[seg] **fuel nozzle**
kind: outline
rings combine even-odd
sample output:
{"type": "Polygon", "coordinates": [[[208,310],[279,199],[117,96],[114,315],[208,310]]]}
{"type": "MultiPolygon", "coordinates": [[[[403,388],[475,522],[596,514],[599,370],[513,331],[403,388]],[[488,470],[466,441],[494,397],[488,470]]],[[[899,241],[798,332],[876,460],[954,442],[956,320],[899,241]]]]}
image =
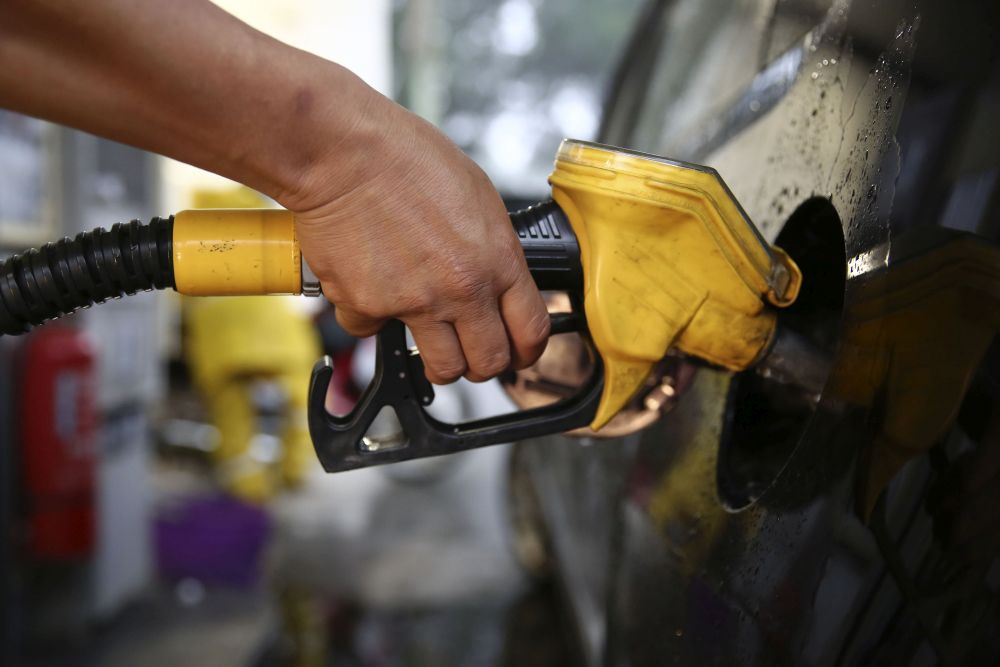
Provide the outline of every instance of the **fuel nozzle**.
{"type": "Polygon", "coordinates": [[[554,200],[567,215],[580,245],[584,282],[581,288],[589,333],[604,362],[606,377],[601,405],[591,425],[596,431],[609,422],[643,386],[652,370],[671,349],[731,370],[743,370],[761,360],[772,341],[777,323],[777,309],[793,303],[801,285],[801,271],[786,254],[763,239],[717,172],[707,167],[587,142],[563,141],[549,179],[554,200]]]}

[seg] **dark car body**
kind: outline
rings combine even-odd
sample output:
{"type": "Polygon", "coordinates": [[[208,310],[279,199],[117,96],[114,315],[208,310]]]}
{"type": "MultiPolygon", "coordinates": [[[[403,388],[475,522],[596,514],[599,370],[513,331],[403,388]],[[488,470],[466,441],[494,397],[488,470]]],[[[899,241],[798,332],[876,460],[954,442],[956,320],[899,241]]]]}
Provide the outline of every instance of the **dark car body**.
{"type": "Polygon", "coordinates": [[[682,0],[649,2],[624,55],[606,107],[600,141],[717,168],[765,237],[786,249],[804,270],[803,295],[781,320],[825,352],[831,365],[822,395],[811,397],[751,371],[738,374],[703,367],[671,413],[641,433],[609,441],[554,438],[520,444],[515,460],[538,502],[548,546],[586,664],[631,665],[686,664],[997,664],[1000,653],[999,493],[1000,421],[1000,252],[996,249],[1000,230],[1000,2],[767,0],[761,1],[682,0]]]}

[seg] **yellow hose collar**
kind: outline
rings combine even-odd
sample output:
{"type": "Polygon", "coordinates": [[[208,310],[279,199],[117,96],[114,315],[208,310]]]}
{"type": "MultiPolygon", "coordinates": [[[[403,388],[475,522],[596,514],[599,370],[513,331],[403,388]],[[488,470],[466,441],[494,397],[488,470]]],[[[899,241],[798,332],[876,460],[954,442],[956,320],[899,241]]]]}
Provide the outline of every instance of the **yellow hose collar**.
{"type": "Polygon", "coordinates": [[[287,294],[300,294],[302,285],[300,252],[292,212],[280,209],[202,209],[183,211],[175,215],[173,234],[173,261],[176,291],[191,296],[221,296],[287,294]]]}

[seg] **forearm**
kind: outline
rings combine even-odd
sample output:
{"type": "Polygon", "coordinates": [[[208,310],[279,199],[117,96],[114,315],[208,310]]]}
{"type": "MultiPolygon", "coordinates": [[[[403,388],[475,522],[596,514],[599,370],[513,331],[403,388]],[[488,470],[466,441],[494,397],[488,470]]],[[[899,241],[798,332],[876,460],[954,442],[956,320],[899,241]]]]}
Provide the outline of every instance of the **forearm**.
{"type": "Polygon", "coordinates": [[[138,2],[126,0],[5,0],[0,3],[0,105],[160,153],[228,177],[283,201],[295,201],[308,186],[312,167],[328,160],[331,152],[357,157],[369,134],[377,131],[364,112],[376,93],[343,68],[283,44],[247,26],[205,0],[172,0],[168,2],[138,2]]]}
{"type": "Polygon", "coordinates": [[[337,317],[349,333],[372,336],[387,319],[400,319],[411,329],[431,381],[448,382],[463,374],[476,381],[496,375],[512,361],[520,368],[534,361],[544,348],[550,322],[499,196],[484,173],[439,131],[371,90],[343,68],[283,45],[248,27],[203,0],[0,0],[0,105],[164,154],[231,178],[272,196],[293,212],[304,258],[322,282],[324,294],[337,305],[337,317]]]}

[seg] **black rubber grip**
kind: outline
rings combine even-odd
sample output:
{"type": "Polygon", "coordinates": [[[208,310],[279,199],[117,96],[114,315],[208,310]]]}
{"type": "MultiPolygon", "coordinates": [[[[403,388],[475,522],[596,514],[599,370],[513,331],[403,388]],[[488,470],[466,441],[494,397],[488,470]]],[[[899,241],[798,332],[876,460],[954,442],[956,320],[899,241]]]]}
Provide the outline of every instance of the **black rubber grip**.
{"type": "Polygon", "coordinates": [[[173,219],[154,218],[148,225],[137,221],[116,224],[109,230],[100,228],[7,258],[0,267],[0,335],[15,335],[27,332],[31,327],[97,303],[142,291],[173,287],[172,241],[173,219]]]}
{"type": "Polygon", "coordinates": [[[555,202],[547,201],[510,214],[512,223],[521,243],[529,269],[539,289],[546,290],[579,290],[584,283],[578,242],[565,214],[555,202]]]}

